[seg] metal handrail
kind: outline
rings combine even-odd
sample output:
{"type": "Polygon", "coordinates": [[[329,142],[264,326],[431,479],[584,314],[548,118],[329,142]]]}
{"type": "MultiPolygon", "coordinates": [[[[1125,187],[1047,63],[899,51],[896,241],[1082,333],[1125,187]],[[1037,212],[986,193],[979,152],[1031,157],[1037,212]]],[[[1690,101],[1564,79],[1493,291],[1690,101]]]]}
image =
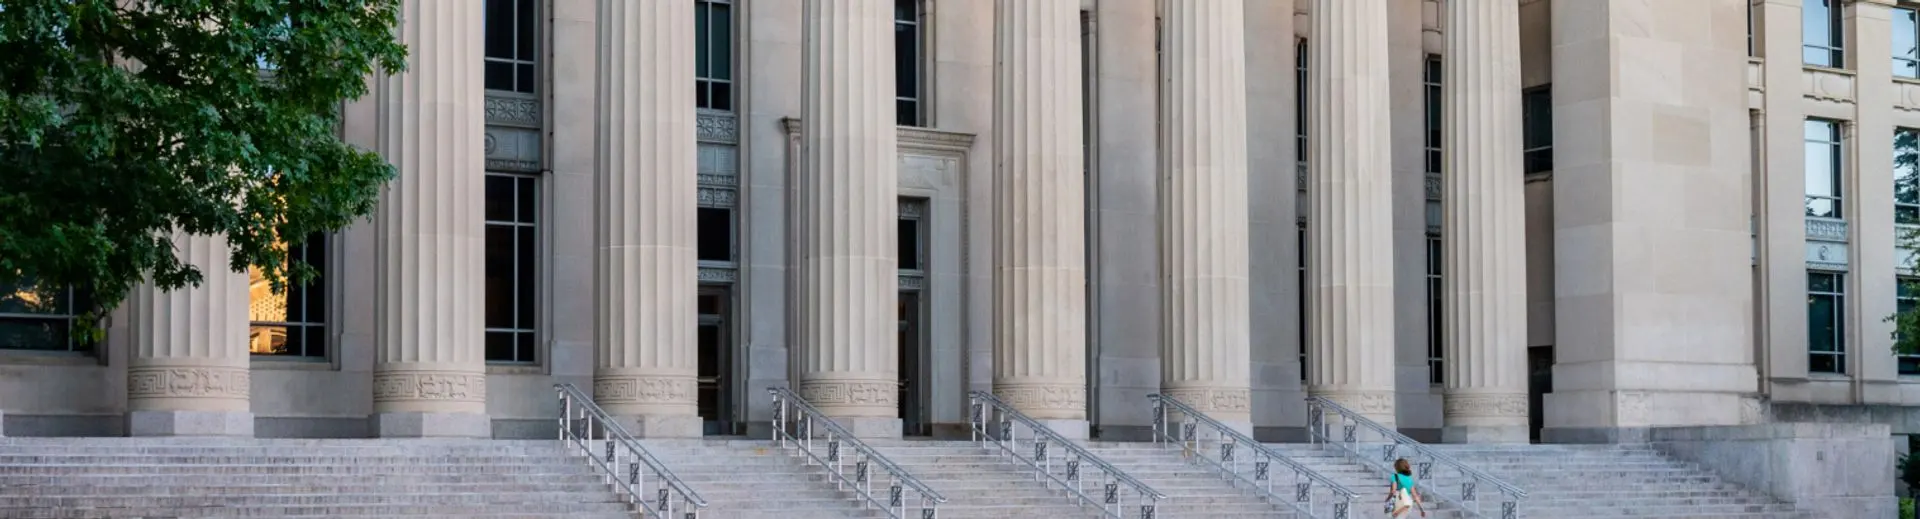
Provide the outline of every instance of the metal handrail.
{"type": "Polygon", "coordinates": [[[1414,485],[1425,496],[1432,496],[1454,504],[1470,517],[1489,517],[1480,509],[1477,491],[1480,482],[1490,485],[1506,499],[1501,500],[1501,518],[1517,519],[1519,501],[1528,495],[1525,490],[1485,472],[1470,466],[1322,396],[1307,398],[1310,424],[1309,441],[1318,441],[1340,446],[1354,461],[1389,478],[1394,471],[1387,464],[1401,457],[1397,453],[1400,447],[1408,448],[1419,473],[1414,485]],[[1463,477],[1460,494],[1455,496],[1437,489],[1429,483],[1435,463],[1453,469],[1463,477]],[[1359,450],[1356,432],[1361,427],[1379,435],[1385,440],[1379,460],[1371,459],[1359,450]],[[1329,411],[1350,423],[1343,425],[1342,441],[1332,439],[1330,427],[1326,420],[1329,411]]]}
{"type": "Polygon", "coordinates": [[[660,460],[642,446],[619,422],[592,401],[591,397],[571,384],[562,383],[553,385],[560,399],[562,411],[558,424],[559,439],[563,446],[575,445],[605,473],[608,483],[624,490],[628,497],[641,506],[646,516],[653,519],[675,519],[673,494],[678,494],[686,512],[684,519],[697,518],[700,510],[708,506],[707,502],[669,470],[660,460]],[[646,479],[641,470],[642,465],[652,472],[653,479],[662,483],[652,500],[645,496],[646,479]],[[593,446],[596,421],[605,444],[603,453],[594,453],[593,446]],[[627,471],[623,479],[619,469],[621,458],[627,458],[627,471]]]}
{"type": "Polygon", "coordinates": [[[1158,501],[1167,496],[1125,473],[1086,449],[1019,411],[988,391],[970,391],[970,425],[972,440],[976,442],[992,441],[1004,455],[1009,454],[1034,469],[1039,478],[1058,484],[1073,496],[1080,507],[1092,504],[1106,517],[1122,518],[1119,490],[1122,484],[1132,489],[1145,504],[1140,505],[1139,518],[1150,519],[1155,516],[1158,501]],[[1102,472],[1102,499],[1097,501],[1082,489],[1081,466],[1084,462],[1102,472]],[[1037,436],[1031,458],[1016,449],[1015,421],[1025,426],[1037,436]],[[1047,452],[1054,443],[1067,450],[1064,477],[1052,473],[1052,459],[1047,452]],[[988,430],[989,406],[998,416],[998,431],[988,430]]]}
{"type": "Polygon", "coordinates": [[[771,387],[767,390],[773,397],[775,412],[772,428],[774,439],[783,450],[791,443],[807,458],[810,465],[816,463],[824,467],[838,490],[852,489],[861,500],[863,507],[875,506],[894,519],[902,519],[906,513],[904,490],[911,489],[918,493],[922,519],[934,519],[937,515],[937,504],[947,502],[946,498],[866,444],[791,390],[781,387],[771,387]],[[874,465],[887,473],[893,481],[885,503],[871,493],[871,469],[874,465]],[[841,444],[851,446],[855,453],[855,476],[849,480],[842,467],[841,444]],[[827,448],[824,457],[814,452],[813,441],[816,434],[822,435],[827,448]]]}
{"type": "Polygon", "coordinates": [[[1323,517],[1315,512],[1315,502],[1312,498],[1313,485],[1318,484],[1328,489],[1337,501],[1333,502],[1332,515],[1334,519],[1349,518],[1352,500],[1359,495],[1350,489],[1306,466],[1283,455],[1237,430],[1203,413],[1170,395],[1152,394],[1148,398],[1154,403],[1152,423],[1156,443],[1164,445],[1179,443],[1190,457],[1207,461],[1227,475],[1263,492],[1269,501],[1285,505],[1309,517],[1323,517]],[[1274,461],[1294,470],[1295,497],[1290,501],[1274,493],[1270,465],[1274,461]],[[1200,446],[1203,439],[1198,432],[1199,425],[1206,425],[1219,435],[1218,459],[1211,457],[1200,446]],[[1242,446],[1253,451],[1257,457],[1251,467],[1253,473],[1251,477],[1241,472],[1240,457],[1234,452],[1242,446]],[[1181,438],[1173,436],[1169,419],[1170,408],[1184,415],[1181,438]]]}

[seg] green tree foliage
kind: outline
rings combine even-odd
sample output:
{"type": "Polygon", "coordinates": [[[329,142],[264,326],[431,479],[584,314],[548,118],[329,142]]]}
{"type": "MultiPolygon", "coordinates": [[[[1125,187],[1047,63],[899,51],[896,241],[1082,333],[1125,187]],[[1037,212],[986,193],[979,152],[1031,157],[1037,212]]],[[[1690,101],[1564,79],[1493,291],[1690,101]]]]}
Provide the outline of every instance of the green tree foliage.
{"type": "Polygon", "coordinates": [[[120,303],[133,287],[147,278],[167,290],[200,283],[204,273],[177,260],[171,238],[175,231],[225,237],[231,245],[230,270],[258,266],[277,289],[312,277],[311,267],[290,262],[278,242],[343,227],[370,214],[394,169],[376,154],[342,143],[337,132],[342,102],[366,94],[371,73],[404,70],[407,50],[395,40],[399,0],[5,0],[0,3],[0,286],[71,286],[91,295],[82,320],[89,322],[120,303]]]}
{"type": "MultiPolygon", "coordinates": [[[[1895,173],[1894,199],[1900,204],[1920,204],[1920,132],[1896,132],[1894,157],[1895,173]]],[[[1920,307],[1902,302],[1894,315],[1886,319],[1895,325],[1893,335],[1895,353],[1920,353],[1920,307]]],[[[1901,249],[1920,250],[1920,227],[1910,227],[1920,224],[1920,213],[1897,207],[1895,214],[1897,229],[1896,243],[1901,249]]],[[[1920,285],[1902,280],[1896,289],[1901,296],[1920,296],[1920,285]]],[[[1920,273],[1920,254],[1905,255],[1907,264],[1902,266],[1920,273]]]]}

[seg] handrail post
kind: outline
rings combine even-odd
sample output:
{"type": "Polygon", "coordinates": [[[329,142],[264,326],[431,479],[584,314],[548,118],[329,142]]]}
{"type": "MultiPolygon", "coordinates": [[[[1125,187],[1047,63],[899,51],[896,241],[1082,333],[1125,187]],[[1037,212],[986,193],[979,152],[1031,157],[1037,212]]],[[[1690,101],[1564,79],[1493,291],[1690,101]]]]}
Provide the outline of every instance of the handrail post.
{"type": "Polygon", "coordinates": [[[563,448],[577,455],[583,454],[588,462],[600,469],[600,475],[611,488],[626,493],[626,498],[631,504],[638,505],[642,516],[651,519],[676,519],[676,505],[672,495],[677,493],[687,517],[696,518],[707,503],[681,482],[653,456],[609,414],[595,404],[589,396],[570,384],[554,384],[561,406],[556,422],[556,437],[562,442],[563,448]],[[656,497],[648,494],[643,467],[661,479],[656,497]]]}

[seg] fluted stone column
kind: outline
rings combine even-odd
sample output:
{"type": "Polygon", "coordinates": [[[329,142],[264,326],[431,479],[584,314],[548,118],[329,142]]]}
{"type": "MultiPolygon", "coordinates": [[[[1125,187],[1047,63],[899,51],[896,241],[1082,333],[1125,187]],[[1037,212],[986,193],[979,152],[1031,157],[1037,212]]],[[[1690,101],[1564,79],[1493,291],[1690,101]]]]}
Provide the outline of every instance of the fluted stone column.
{"type": "Polygon", "coordinates": [[[127,377],[128,404],[127,429],[129,436],[252,436],[254,431],[250,403],[248,328],[249,281],[247,275],[229,270],[230,249],[223,237],[195,235],[179,232],[171,236],[180,261],[198,267],[204,275],[201,286],[162,291],[150,283],[135,287],[129,298],[134,346],[128,360],[127,377]]]}
{"type": "Polygon", "coordinates": [[[652,437],[697,437],[703,432],[697,411],[696,216],[697,185],[695,129],[694,66],[693,2],[600,0],[599,166],[596,195],[598,345],[593,399],[610,413],[626,420],[630,433],[652,437]]]}
{"type": "Polygon", "coordinates": [[[1510,1],[1450,1],[1444,5],[1445,46],[1443,108],[1444,161],[1443,234],[1447,239],[1443,264],[1446,363],[1443,440],[1449,442],[1529,442],[1527,353],[1525,195],[1522,174],[1522,132],[1518,5],[1510,1]]]}
{"type": "Polygon", "coordinates": [[[482,320],[484,278],[482,17],[481,3],[405,0],[397,33],[410,52],[408,71],[383,78],[377,91],[381,112],[380,137],[384,155],[398,168],[398,177],[389,183],[376,219],[379,234],[376,309],[376,349],[373,383],[373,432],[380,437],[490,437],[491,429],[487,414],[482,320]]]}
{"type": "Polygon", "coordinates": [[[868,0],[805,0],[803,19],[802,165],[797,185],[796,252],[798,267],[794,304],[799,312],[799,394],[858,436],[900,436],[897,352],[897,143],[894,102],[894,47],[891,3],[868,0]]]}
{"type": "Polygon", "coordinates": [[[1394,423],[1394,311],[1390,144],[1388,46],[1388,0],[1314,0],[1310,6],[1309,105],[1308,193],[1311,201],[1308,303],[1309,357],[1309,394],[1326,397],[1384,424],[1394,423]]]}
{"type": "Polygon", "coordinates": [[[994,392],[1019,410],[1070,437],[1087,437],[1085,357],[1086,337],[1085,218],[1081,106],[1082,90],[1060,86],[1077,84],[1081,70],[1079,0],[998,0],[995,17],[996,51],[994,132],[997,157],[996,219],[994,392]]]}
{"type": "Polygon", "coordinates": [[[1160,92],[1162,129],[1160,162],[1159,213],[1162,266],[1162,391],[1223,422],[1251,428],[1250,397],[1249,203],[1246,144],[1247,112],[1243,3],[1238,1],[1170,0],[1162,2],[1164,68],[1160,92]]]}

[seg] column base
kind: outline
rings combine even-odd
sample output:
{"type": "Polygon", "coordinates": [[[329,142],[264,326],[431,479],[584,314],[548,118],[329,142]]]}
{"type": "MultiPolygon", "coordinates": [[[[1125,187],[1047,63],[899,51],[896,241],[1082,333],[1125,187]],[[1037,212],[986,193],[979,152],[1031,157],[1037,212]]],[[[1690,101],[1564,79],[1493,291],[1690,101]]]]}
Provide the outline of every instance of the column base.
{"type": "Polygon", "coordinates": [[[191,436],[227,437],[254,437],[254,416],[247,412],[188,411],[142,411],[129,411],[126,416],[128,437],[168,437],[191,436]]]}
{"type": "Polygon", "coordinates": [[[702,417],[695,415],[617,415],[612,418],[630,434],[637,438],[699,438],[703,436],[704,430],[702,417]]]}
{"type": "Polygon", "coordinates": [[[1440,434],[1442,443],[1455,444],[1471,444],[1530,443],[1530,427],[1523,425],[1518,426],[1446,426],[1442,428],[1440,434]]]}
{"type": "Polygon", "coordinates": [[[489,416],[484,414],[466,413],[392,412],[370,415],[370,428],[375,438],[492,438],[492,425],[489,416]]]}

